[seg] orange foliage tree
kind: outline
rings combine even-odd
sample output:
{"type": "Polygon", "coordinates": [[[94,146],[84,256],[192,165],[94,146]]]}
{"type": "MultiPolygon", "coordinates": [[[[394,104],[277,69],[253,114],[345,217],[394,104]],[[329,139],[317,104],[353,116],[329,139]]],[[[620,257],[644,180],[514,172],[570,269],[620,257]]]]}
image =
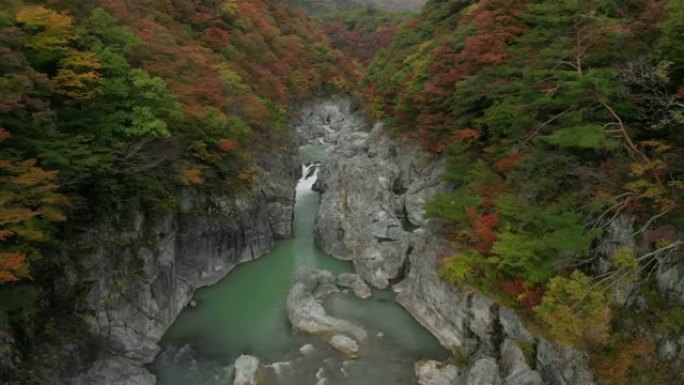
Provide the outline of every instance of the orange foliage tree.
{"type": "MultiPolygon", "coordinates": [[[[37,255],[37,246],[40,242],[45,241],[50,230],[49,223],[67,220],[61,209],[67,202],[66,198],[56,191],[58,187],[55,181],[58,173],[44,170],[36,165],[36,160],[16,161],[0,158],[0,284],[4,283],[13,282],[30,277],[29,258],[37,255]]],[[[4,129],[0,127],[0,141],[6,140],[11,135],[4,129]]]]}

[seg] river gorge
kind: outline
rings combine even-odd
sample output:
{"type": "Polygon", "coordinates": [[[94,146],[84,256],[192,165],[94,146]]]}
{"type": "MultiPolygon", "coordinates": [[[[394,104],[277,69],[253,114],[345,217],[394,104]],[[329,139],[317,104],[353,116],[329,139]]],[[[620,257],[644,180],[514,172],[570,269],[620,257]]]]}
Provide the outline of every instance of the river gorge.
{"type": "Polygon", "coordinates": [[[439,257],[450,252],[449,245],[435,236],[435,225],[425,217],[424,202],[444,187],[441,177],[444,160],[427,154],[414,144],[388,139],[382,124],[371,124],[348,98],[333,98],[306,104],[291,129],[299,145],[298,160],[302,165],[294,206],[294,238],[276,241],[271,251],[258,260],[238,266],[216,285],[198,291],[161,341],[162,351],[150,368],[161,385],[208,384],[240,383],[238,377],[264,384],[449,384],[458,382],[469,384],[538,384],[545,383],[591,384],[584,354],[531,335],[511,311],[474,292],[456,290],[435,275],[439,257]],[[371,297],[363,300],[344,288],[334,275],[356,273],[361,286],[373,288],[371,297]],[[338,352],[326,342],[335,334],[347,335],[359,348],[338,352]],[[311,297],[313,305],[290,304],[295,288],[300,282],[313,282],[303,295],[302,304],[311,297]],[[451,350],[463,356],[465,367],[443,362],[451,350]],[[360,337],[352,329],[334,326],[336,322],[349,322],[363,331],[360,337]],[[324,304],[323,315],[313,314],[317,303],[324,304]],[[332,324],[318,325],[322,317],[332,317],[332,324]],[[524,354],[520,346],[532,346],[533,352],[524,354]],[[245,370],[245,357],[254,360],[245,370]]]}
{"type": "Polygon", "coordinates": [[[92,246],[64,276],[64,286],[93,281],[80,306],[93,316],[86,318],[93,346],[72,346],[60,352],[69,371],[60,373],[53,383],[129,385],[234,384],[424,384],[499,384],[518,385],[551,384],[593,384],[586,354],[531,334],[513,312],[475,291],[458,289],[436,275],[440,259],[455,251],[439,235],[439,224],[425,216],[425,201],[447,188],[442,179],[446,159],[424,152],[417,143],[389,137],[382,123],[373,124],[348,97],[333,97],[304,104],[290,126],[294,151],[282,148],[256,160],[263,171],[251,190],[233,197],[197,194],[190,190],[180,191],[179,211],[159,217],[139,215],[130,223],[95,226],[79,240],[92,246]],[[124,260],[143,260],[134,275],[124,260]]]}

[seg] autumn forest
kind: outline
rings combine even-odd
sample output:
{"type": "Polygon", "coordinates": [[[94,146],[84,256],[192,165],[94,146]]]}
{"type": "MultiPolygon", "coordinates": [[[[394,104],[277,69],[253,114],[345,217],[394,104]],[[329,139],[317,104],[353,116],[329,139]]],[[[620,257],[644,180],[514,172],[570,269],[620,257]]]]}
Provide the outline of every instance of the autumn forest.
{"type": "MultiPolygon", "coordinates": [[[[684,2],[673,0],[432,0],[424,1],[206,0],[94,0],[0,0],[0,384],[48,384],[41,373],[46,348],[89,339],[80,299],[95,282],[80,282],[63,291],[63,277],[83,246],[72,242],[94,223],[109,222],[128,226],[140,211],[153,215],[175,212],[182,206],[180,191],[238,196],[258,185],[271,156],[295,151],[290,124],[298,108],[311,99],[348,94],[369,119],[384,122],[391,140],[419,143],[425,153],[448,164],[442,180],[450,187],[425,202],[427,215],[454,251],[438,260],[438,276],[456,290],[472,290],[514,310],[533,333],[585,353],[597,385],[672,385],[684,382],[684,77],[684,2]]],[[[127,259],[121,262],[134,271],[143,262],[127,259]]],[[[462,360],[462,353],[453,352],[451,360],[462,360]]]]}

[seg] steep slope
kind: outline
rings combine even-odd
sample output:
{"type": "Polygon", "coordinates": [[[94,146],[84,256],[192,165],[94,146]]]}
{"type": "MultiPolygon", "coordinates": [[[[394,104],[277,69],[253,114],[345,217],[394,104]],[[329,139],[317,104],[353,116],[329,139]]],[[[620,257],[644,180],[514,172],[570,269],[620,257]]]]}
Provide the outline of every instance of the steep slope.
{"type": "Polygon", "coordinates": [[[670,383],[669,373],[682,367],[681,327],[654,319],[663,310],[669,320],[682,319],[681,307],[666,302],[682,303],[683,190],[682,91],[682,58],[672,38],[681,30],[682,2],[638,1],[575,2],[498,0],[470,1],[428,1],[421,16],[399,31],[389,49],[380,52],[370,67],[365,81],[372,111],[379,117],[389,120],[396,135],[420,140],[426,149],[449,159],[445,176],[454,191],[440,194],[428,204],[428,215],[444,220],[443,234],[460,251],[442,263],[441,276],[455,285],[475,287],[526,313],[544,334],[593,353],[593,363],[602,383],[626,383],[648,377],[654,383],[670,383]],[[660,358],[645,359],[657,347],[660,358]]]}
{"type": "Polygon", "coordinates": [[[289,106],[317,94],[345,90],[354,79],[357,67],[329,45],[321,30],[303,14],[268,1],[65,1],[36,2],[5,0],[0,3],[0,299],[0,381],[4,383],[58,383],[80,373],[80,383],[153,382],[141,366],[154,358],[157,341],[189,299],[193,289],[216,281],[238,262],[256,258],[267,251],[275,238],[290,237],[295,174],[292,148],[286,130],[289,106]]]}

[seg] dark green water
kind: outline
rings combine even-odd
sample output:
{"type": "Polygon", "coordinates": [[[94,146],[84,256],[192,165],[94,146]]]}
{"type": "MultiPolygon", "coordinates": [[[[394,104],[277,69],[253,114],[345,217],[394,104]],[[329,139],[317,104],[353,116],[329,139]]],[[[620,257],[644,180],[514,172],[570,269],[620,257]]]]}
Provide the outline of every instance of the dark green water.
{"type": "MultiPolygon", "coordinates": [[[[276,365],[268,371],[267,384],[316,385],[315,373],[324,367],[330,384],[413,384],[413,363],[420,359],[445,357],[445,353],[432,336],[415,322],[393,299],[395,294],[385,291],[376,291],[370,300],[360,300],[349,294],[334,295],[324,304],[330,314],[354,321],[369,332],[369,337],[361,343],[361,356],[353,362],[347,362],[317,337],[293,334],[285,312],[285,302],[291,286],[293,273],[298,267],[306,266],[330,271],[336,273],[353,271],[350,263],[339,261],[322,253],[314,244],[314,223],[319,203],[319,194],[310,190],[316,175],[308,179],[301,179],[297,187],[297,201],[295,211],[295,238],[278,242],[270,253],[259,260],[238,266],[215,286],[199,290],[194,297],[198,307],[184,310],[162,341],[163,352],[151,368],[157,376],[159,385],[205,385],[232,384],[232,363],[240,354],[250,354],[259,358],[263,365],[286,360],[290,363],[276,365]],[[312,344],[316,349],[308,355],[298,351],[304,344],[312,344]]],[[[309,149],[304,160],[321,159],[320,149],[309,149]]]]}

